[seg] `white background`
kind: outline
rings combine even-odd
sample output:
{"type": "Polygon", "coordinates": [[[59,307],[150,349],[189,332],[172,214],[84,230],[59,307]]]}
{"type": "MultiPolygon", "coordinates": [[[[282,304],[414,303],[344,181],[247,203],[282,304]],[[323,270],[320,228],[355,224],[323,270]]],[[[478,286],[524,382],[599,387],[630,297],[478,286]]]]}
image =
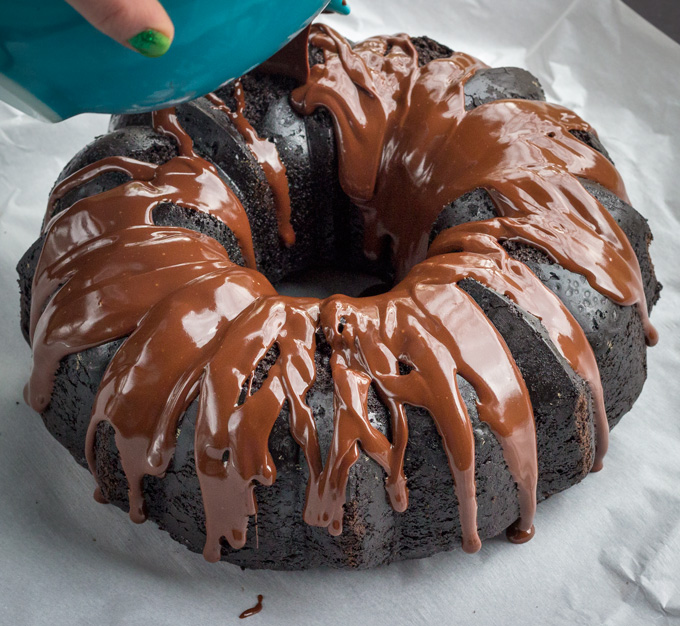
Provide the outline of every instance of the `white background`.
{"type": "Polygon", "coordinates": [[[22,403],[22,388],[29,374],[30,352],[20,335],[15,265],[37,234],[49,189],[69,157],[106,128],[106,118],[85,115],[53,127],[35,122],[0,104],[0,624],[230,624],[263,593],[265,609],[246,624],[586,624],[662,624],[680,621],[680,425],[678,406],[680,280],[678,276],[680,225],[675,182],[680,173],[680,48],[617,0],[351,0],[352,17],[326,19],[352,38],[399,31],[429,35],[453,48],[473,53],[492,65],[521,65],[540,77],[551,100],[572,108],[596,127],[624,176],[634,205],[649,219],[656,238],[652,250],[664,291],[652,318],[661,334],[660,345],[649,352],[649,380],[635,408],[614,431],[604,471],[539,506],[534,541],[518,547],[499,539],[487,541],[479,553],[471,556],[458,551],[369,571],[247,572],[228,564],[211,565],[169,539],[151,523],[136,527],[120,510],[98,504],[92,499],[93,481],[47,433],[38,417],[22,403]]]}

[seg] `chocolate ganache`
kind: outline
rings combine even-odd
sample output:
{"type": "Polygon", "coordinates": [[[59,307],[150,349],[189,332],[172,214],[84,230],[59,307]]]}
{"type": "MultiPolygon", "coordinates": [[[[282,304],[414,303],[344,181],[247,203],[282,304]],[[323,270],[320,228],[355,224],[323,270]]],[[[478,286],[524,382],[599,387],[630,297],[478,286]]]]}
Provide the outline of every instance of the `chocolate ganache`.
{"type": "MultiPolygon", "coordinates": [[[[66,356],[124,338],[105,371],[94,401],[85,444],[88,467],[97,478],[96,437],[101,423],[111,424],[128,488],[130,518],[137,522],[146,520],[144,477],[165,477],[175,453],[178,427],[187,408],[198,397],[194,445],[195,464],[205,513],[205,559],[219,561],[225,540],[234,550],[246,545],[249,519],[257,514],[255,484],[272,486],[278,473],[269,445],[270,434],[285,405],[288,409],[290,434],[303,453],[308,475],[303,513],[305,523],[342,534],[350,471],[363,453],[382,469],[388,502],[397,513],[409,507],[408,477],[403,470],[409,437],[408,406],[424,408],[435,423],[454,482],[464,551],[479,550],[473,425],[457,377],[473,385],[479,419],[492,430],[517,488],[520,516],[508,529],[509,540],[520,543],[533,536],[539,472],[534,411],[525,380],[502,334],[460,282],[475,280],[538,319],[558,352],[587,385],[591,396],[596,446],[591,469],[599,470],[608,445],[609,428],[598,362],[584,330],[561,299],[527,265],[507,252],[507,241],[529,245],[572,272],[584,276],[590,288],[622,306],[635,306],[650,346],[658,340],[649,319],[641,266],[629,240],[610,212],[583,185],[584,178],[628,201],[622,179],[606,156],[578,138],[584,134],[597,137],[591,127],[564,107],[531,100],[503,99],[466,109],[465,85],[486,65],[461,52],[422,63],[409,36],[373,37],[353,46],[330,28],[316,24],[280,55],[297,54],[289,74],[299,79],[289,101],[300,116],[311,116],[320,107],[331,114],[335,130],[340,186],[362,217],[364,255],[375,261],[387,244],[396,282],[388,292],[368,297],[296,298],[280,295],[258,268],[248,213],[218,166],[201,156],[172,108],[152,114],[152,128],[176,144],[177,154],[159,165],[124,156],[107,156],[70,174],[53,188],[44,224],[42,252],[33,278],[30,329],[34,363],[25,397],[41,413],[49,406],[59,365],[66,356]],[[315,382],[319,332],[328,346],[333,385],[333,434],[326,454],[322,451],[314,415],[306,399],[315,382]],[[211,216],[234,233],[242,259],[234,259],[216,239],[186,228],[156,225],[153,210],[168,203],[211,216]],[[497,215],[456,225],[430,236],[443,207],[478,188],[487,191],[497,215]],[[56,204],[82,185],[113,172],[124,175],[125,183],[80,199],[59,213],[56,204]],[[389,411],[389,436],[375,426],[367,408],[371,389],[389,411]],[[258,389],[252,390],[255,369],[275,347],[277,356],[258,389]],[[309,69],[307,40],[324,58],[309,69]]],[[[213,93],[206,100],[234,125],[261,166],[273,194],[279,238],[287,249],[296,245],[287,172],[274,142],[260,136],[248,120],[243,85],[233,84],[234,109],[213,93]]],[[[287,65],[279,54],[266,71],[287,65]]]]}

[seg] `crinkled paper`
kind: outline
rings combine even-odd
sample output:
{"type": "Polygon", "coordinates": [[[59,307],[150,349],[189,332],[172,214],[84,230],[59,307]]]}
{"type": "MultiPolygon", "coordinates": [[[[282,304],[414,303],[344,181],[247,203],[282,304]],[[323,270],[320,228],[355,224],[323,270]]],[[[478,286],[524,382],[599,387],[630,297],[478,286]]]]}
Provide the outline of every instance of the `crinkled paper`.
{"type": "Polygon", "coordinates": [[[240,612],[255,604],[257,594],[264,594],[264,609],[249,624],[474,624],[483,625],[664,624],[680,619],[680,418],[678,410],[680,280],[678,270],[680,229],[676,187],[680,169],[680,47],[616,0],[352,0],[351,17],[324,16],[352,39],[399,31],[428,35],[452,47],[478,56],[491,65],[523,65],[540,78],[551,100],[570,107],[595,126],[625,178],[634,206],[649,219],[656,238],[651,251],[665,291],[651,319],[660,331],[661,345],[649,351],[649,379],[637,404],[614,431],[604,470],[538,506],[535,539],[520,547],[499,539],[486,541],[478,555],[467,555],[460,550],[368,571],[315,570],[304,572],[244,571],[230,564],[210,565],[149,523],[137,527],[118,509],[97,504],[92,498],[93,480],[45,430],[39,417],[23,404],[22,390],[29,373],[30,353],[20,333],[15,264],[37,235],[49,188],[69,158],[108,125],[104,117],[83,116],[50,127],[0,104],[0,619],[3,624],[171,625],[236,623],[240,612]]]}

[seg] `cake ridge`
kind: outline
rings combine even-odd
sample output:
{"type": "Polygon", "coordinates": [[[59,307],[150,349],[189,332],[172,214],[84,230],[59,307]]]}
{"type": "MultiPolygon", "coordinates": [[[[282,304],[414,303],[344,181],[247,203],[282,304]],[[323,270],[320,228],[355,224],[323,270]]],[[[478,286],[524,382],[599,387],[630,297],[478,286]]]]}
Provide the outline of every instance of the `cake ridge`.
{"type": "Polygon", "coordinates": [[[279,231],[279,235],[286,246],[291,248],[295,243],[295,234],[291,222],[291,203],[289,185],[286,173],[286,168],[281,159],[275,144],[267,139],[259,136],[256,131],[245,116],[245,98],[242,85],[240,80],[235,80],[234,85],[234,97],[237,103],[236,110],[232,111],[214,92],[205,96],[209,103],[217,109],[227,114],[245,141],[247,145],[261,166],[273,193],[279,231]]]}

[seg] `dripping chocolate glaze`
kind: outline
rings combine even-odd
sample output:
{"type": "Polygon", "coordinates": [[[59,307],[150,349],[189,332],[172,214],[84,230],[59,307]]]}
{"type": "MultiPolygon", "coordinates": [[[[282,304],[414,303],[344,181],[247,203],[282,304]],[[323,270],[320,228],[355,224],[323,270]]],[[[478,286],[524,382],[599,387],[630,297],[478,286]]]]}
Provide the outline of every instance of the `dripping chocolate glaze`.
{"type": "Polygon", "coordinates": [[[372,37],[352,48],[347,41],[330,28],[319,24],[311,29],[310,42],[325,52],[325,64],[313,66],[309,81],[292,93],[292,102],[299,112],[307,115],[321,105],[333,115],[339,147],[341,187],[363,212],[366,233],[364,245],[368,257],[377,257],[384,237],[391,239],[393,264],[398,277],[403,277],[412,266],[426,257],[430,228],[445,205],[480,186],[489,192],[501,216],[492,220],[465,225],[465,229],[530,243],[554,258],[567,269],[585,275],[593,287],[621,305],[637,305],[650,345],[658,339],[649,321],[638,261],[628,240],[606,209],[583,188],[577,177],[593,180],[626,200],[625,187],[616,169],[605,157],[569,134],[574,130],[594,132],[592,128],[572,112],[560,106],[535,101],[501,100],[465,111],[464,83],[485,64],[462,52],[418,67],[418,55],[408,36],[372,37]],[[403,210],[409,210],[409,220],[403,218],[403,210]]]}
{"type": "Polygon", "coordinates": [[[280,158],[275,144],[266,139],[260,137],[245,116],[245,97],[242,84],[238,79],[234,84],[234,97],[237,103],[236,112],[229,109],[223,101],[213,93],[205,96],[214,107],[228,115],[262,168],[273,194],[277,213],[279,235],[286,246],[291,247],[295,242],[295,235],[290,221],[291,215],[291,205],[288,180],[286,169],[280,158]]]}
{"type": "MultiPolygon", "coordinates": [[[[419,68],[414,48],[406,36],[372,38],[352,48],[330,28],[313,27],[312,42],[325,51],[325,61],[292,96],[302,114],[324,105],[335,116],[343,188],[364,212],[367,252],[374,252],[381,237],[390,237],[400,282],[388,293],[366,298],[335,297],[324,299],[281,297],[255,267],[251,233],[243,207],[212,164],[199,157],[171,109],[153,114],[154,129],[175,139],[180,154],[161,166],[110,156],[71,175],[54,188],[45,223],[45,243],[34,281],[31,327],[35,363],[25,395],[39,412],[48,405],[56,367],[65,355],[127,336],[106,370],[94,404],[86,444],[87,459],[94,473],[97,425],[110,422],[129,485],[130,517],[137,522],[145,520],[143,475],[163,476],[173,455],[178,421],[190,402],[199,395],[194,450],[206,517],[205,559],[219,561],[223,536],[234,549],[245,545],[249,517],[256,513],[254,484],[272,485],[277,471],[268,447],[269,434],[284,404],[288,402],[291,434],[303,451],[309,470],[304,520],[340,535],[349,471],[362,451],[384,469],[387,496],[397,512],[408,507],[408,488],[403,466],[408,433],[405,405],[425,407],[437,426],[455,483],[465,551],[478,550],[472,423],[455,381],[458,373],[472,384],[479,399],[479,416],[499,438],[508,468],[517,482],[521,516],[507,534],[516,543],[532,537],[537,477],[536,440],[533,413],[526,386],[505,342],[478,306],[456,283],[469,277],[505,295],[541,320],[559,351],[590,387],[594,402],[597,438],[596,469],[606,451],[608,430],[597,363],[581,329],[557,297],[522,264],[510,258],[497,242],[513,238],[539,247],[619,303],[637,305],[652,341],[637,262],[626,239],[605,211],[578,183],[576,176],[589,177],[625,197],[622,181],[608,162],[569,134],[570,129],[591,129],[566,109],[540,103],[501,101],[465,113],[463,86],[481,62],[460,53],[419,68]],[[236,233],[247,267],[233,265],[224,248],[208,237],[180,228],[154,226],[152,209],[164,201],[212,214],[236,233]],[[330,347],[335,398],[333,442],[323,464],[314,417],[304,398],[315,381],[316,331],[321,328],[330,347]],[[441,207],[480,185],[490,191],[500,217],[447,230],[427,249],[427,237],[441,207]],[[126,172],[133,180],[79,202],[52,218],[50,206],[67,192],[107,171],[126,172]],[[390,412],[392,441],[370,424],[366,403],[371,384],[390,412]],[[275,343],[280,353],[259,390],[239,403],[242,386],[275,343]],[[399,362],[411,365],[409,374],[400,374],[399,362]]],[[[230,118],[256,146],[237,94],[238,109],[230,118]]]]}
{"type": "Polygon", "coordinates": [[[254,606],[242,612],[239,616],[240,619],[244,619],[252,616],[257,614],[261,612],[263,607],[262,603],[263,601],[263,595],[257,595],[257,604],[254,606]]]}

